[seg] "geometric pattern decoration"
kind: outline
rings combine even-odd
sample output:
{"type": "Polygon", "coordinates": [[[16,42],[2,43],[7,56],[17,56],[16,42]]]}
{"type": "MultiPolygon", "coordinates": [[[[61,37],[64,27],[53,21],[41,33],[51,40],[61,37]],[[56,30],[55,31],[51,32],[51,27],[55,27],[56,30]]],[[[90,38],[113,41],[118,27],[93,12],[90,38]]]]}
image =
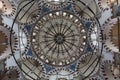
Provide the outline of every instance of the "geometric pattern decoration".
{"type": "Polygon", "coordinates": [[[119,48],[119,17],[112,17],[114,12],[111,1],[107,0],[1,0],[1,6],[3,3],[0,14],[0,19],[1,17],[0,24],[0,63],[0,79],[5,80],[108,80],[120,80],[119,48]]]}

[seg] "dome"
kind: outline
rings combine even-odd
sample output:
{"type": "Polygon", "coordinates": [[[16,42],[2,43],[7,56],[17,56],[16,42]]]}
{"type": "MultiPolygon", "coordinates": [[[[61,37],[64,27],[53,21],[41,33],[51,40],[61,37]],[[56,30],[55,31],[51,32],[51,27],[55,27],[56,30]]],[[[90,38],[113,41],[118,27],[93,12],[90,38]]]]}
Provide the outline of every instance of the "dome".
{"type": "Polygon", "coordinates": [[[119,63],[120,58],[119,33],[120,35],[119,28],[119,1],[111,0],[1,0],[0,3],[1,6],[0,27],[0,79],[5,80],[107,80],[105,79],[112,80],[119,80],[120,76],[120,61],[119,63]]]}

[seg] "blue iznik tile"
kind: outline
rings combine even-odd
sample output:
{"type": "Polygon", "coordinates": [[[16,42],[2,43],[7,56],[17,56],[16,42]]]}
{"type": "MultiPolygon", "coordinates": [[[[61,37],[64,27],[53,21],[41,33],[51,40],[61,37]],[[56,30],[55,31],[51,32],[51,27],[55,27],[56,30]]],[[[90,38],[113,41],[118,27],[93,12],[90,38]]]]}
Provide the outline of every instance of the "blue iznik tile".
{"type": "Polygon", "coordinates": [[[85,22],[85,25],[87,29],[89,29],[92,23],[93,22],[87,22],[89,21],[85,22]]]}
{"type": "Polygon", "coordinates": [[[29,34],[30,34],[32,27],[32,25],[25,25],[25,28],[29,34]]]}
{"type": "Polygon", "coordinates": [[[70,3],[68,6],[63,9],[73,12],[72,7],[72,5],[70,3]]]}
{"type": "Polygon", "coordinates": [[[94,51],[93,50],[89,44],[88,43],[87,49],[87,53],[89,51],[90,52],[94,51]]]}
{"type": "Polygon", "coordinates": [[[75,71],[77,63],[76,61],[75,63],[71,64],[68,68],[74,71],[75,71]]]}
{"type": "Polygon", "coordinates": [[[54,68],[46,64],[44,64],[44,67],[46,71],[46,74],[52,70],[54,69],[54,68]]]}
{"type": "Polygon", "coordinates": [[[26,55],[33,56],[33,53],[31,48],[30,47],[26,55]]]}
{"type": "Polygon", "coordinates": [[[50,11],[50,9],[46,7],[45,8],[43,5],[41,14],[43,14],[50,11]]]}

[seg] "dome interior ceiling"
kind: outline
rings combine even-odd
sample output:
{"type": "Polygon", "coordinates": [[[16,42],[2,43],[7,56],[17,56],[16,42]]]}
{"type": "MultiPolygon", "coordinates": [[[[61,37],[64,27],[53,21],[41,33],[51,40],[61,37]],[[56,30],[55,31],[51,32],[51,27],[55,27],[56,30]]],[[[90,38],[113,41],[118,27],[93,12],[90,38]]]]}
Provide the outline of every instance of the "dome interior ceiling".
{"type": "Polygon", "coordinates": [[[120,80],[120,37],[119,39],[120,31],[120,22],[118,12],[120,0],[0,0],[1,7],[0,10],[0,50],[0,80],[107,80],[105,79],[112,80],[120,80]]]}

